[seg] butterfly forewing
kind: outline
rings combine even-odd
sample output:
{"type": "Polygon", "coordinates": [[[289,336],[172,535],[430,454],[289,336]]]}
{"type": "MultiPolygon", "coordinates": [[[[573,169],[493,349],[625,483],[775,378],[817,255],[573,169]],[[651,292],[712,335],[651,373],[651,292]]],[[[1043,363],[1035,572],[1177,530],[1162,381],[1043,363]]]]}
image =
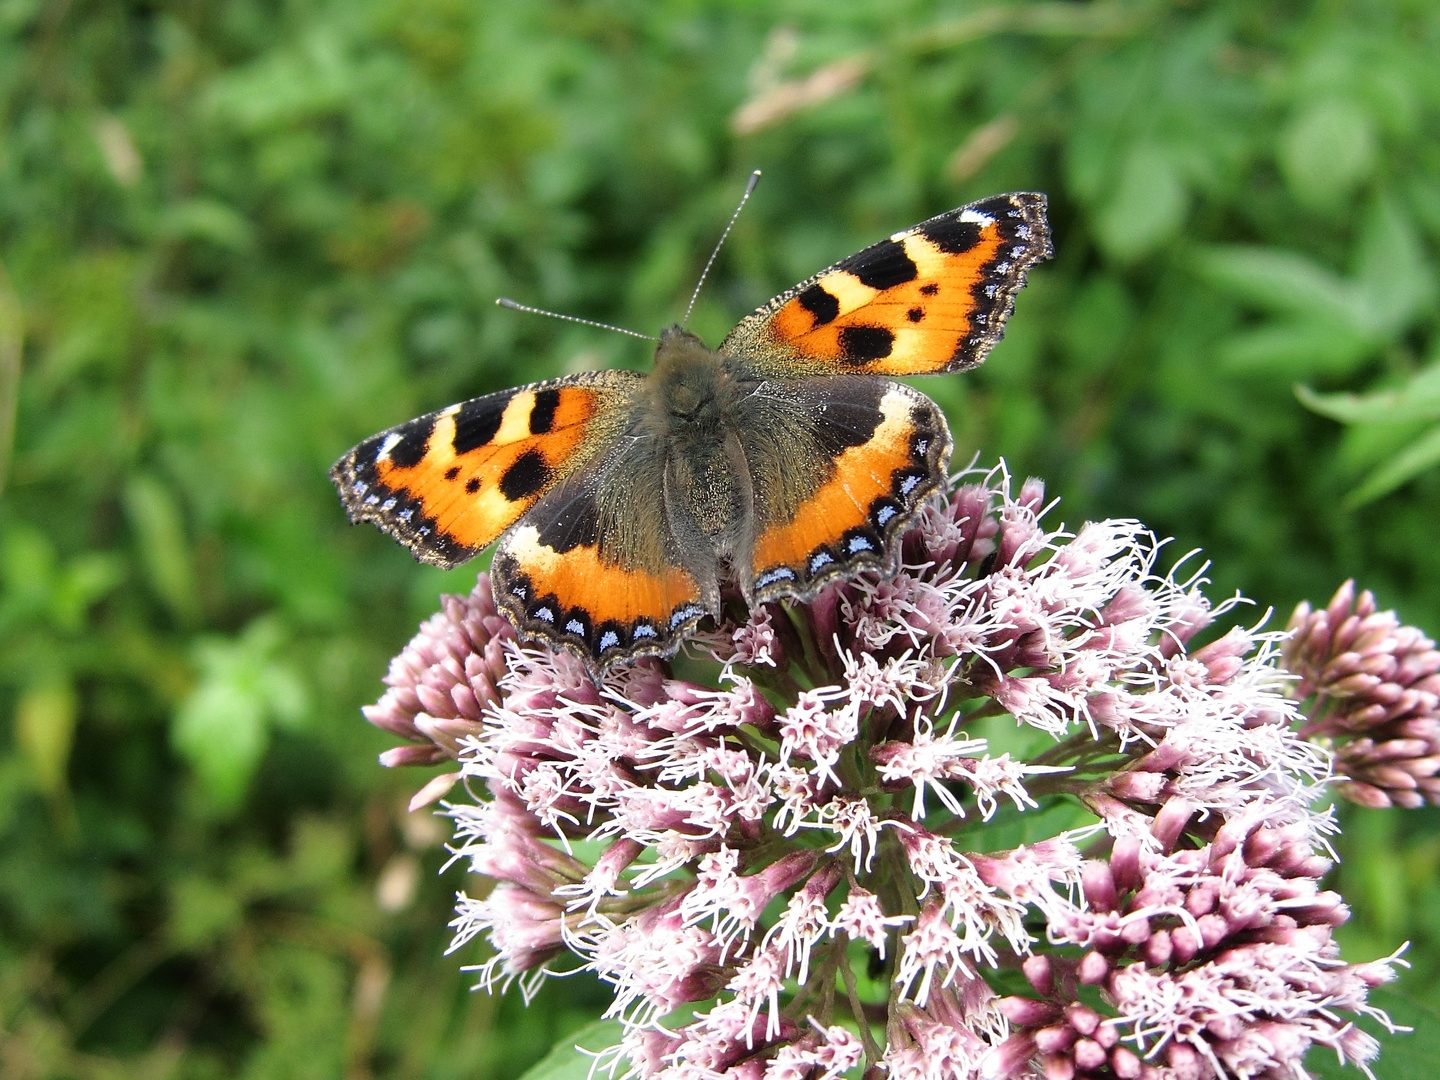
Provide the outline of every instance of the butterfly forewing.
{"type": "Polygon", "coordinates": [[[623,414],[641,377],[630,371],[607,371],[566,377],[481,397],[423,416],[367,439],[341,458],[330,471],[352,522],[371,521],[404,544],[422,561],[449,568],[471,559],[532,507],[555,484],[602,452],[623,423],[623,414]]]}
{"type": "Polygon", "coordinates": [[[1013,193],[982,200],[938,216],[853,255],[777,297],[738,324],[718,350],[766,374],[832,374],[842,372],[905,376],[963,370],[978,365],[998,340],[1029,267],[1052,254],[1043,194],[1013,193]]]}

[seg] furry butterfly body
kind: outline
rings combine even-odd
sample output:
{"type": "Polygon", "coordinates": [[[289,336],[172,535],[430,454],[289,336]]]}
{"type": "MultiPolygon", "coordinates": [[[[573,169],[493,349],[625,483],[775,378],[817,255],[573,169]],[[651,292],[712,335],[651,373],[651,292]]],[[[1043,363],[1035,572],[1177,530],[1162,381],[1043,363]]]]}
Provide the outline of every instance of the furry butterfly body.
{"type": "Polygon", "coordinates": [[[1020,193],[993,197],[941,215],[850,256],[748,315],[714,351],[677,326],[662,332],[651,372],[607,371],[566,377],[474,399],[408,422],[361,442],[330,471],[352,521],[371,521],[401,541],[422,561],[453,567],[500,539],[491,569],[497,601],[523,637],[571,650],[596,671],[625,656],[670,655],[703,617],[719,615],[721,585],[731,580],[751,605],[781,598],[809,598],[826,584],[869,568],[892,573],[898,556],[896,537],[945,478],[952,441],[942,411],[924,395],[887,376],[943,373],[977,366],[998,339],[1028,268],[1051,253],[1042,195],[1020,193]]]}

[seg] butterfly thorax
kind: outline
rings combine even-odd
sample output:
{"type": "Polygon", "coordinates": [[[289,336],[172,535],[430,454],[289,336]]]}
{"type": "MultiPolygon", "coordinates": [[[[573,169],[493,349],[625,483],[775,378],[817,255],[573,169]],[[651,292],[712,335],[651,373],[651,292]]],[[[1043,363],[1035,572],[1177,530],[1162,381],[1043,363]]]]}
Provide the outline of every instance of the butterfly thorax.
{"type": "Polygon", "coordinates": [[[732,411],[736,393],[736,381],[721,356],[708,348],[694,335],[674,326],[663,330],[655,354],[654,368],[646,378],[655,422],[663,426],[663,436],[670,438],[714,436],[732,411]]]}
{"type": "Polygon", "coordinates": [[[694,336],[675,326],[663,331],[655,358],[655,367],[647,378],[646,426],[664,458],[664,501],[669,522],[693,570],[712,580],[721,573],[721,565],[747,554],[753,531],[752,519],[753,491],[750,473],[740,436],[738,406],[743,390],[731,366],[694,336]]]}

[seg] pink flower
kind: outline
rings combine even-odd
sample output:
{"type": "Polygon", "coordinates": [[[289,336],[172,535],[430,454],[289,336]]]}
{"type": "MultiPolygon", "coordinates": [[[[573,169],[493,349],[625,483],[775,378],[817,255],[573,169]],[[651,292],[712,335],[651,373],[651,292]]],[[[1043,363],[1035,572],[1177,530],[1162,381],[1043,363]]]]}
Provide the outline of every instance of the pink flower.
{"type": "MultiPolygon", "coordinates": [[[[442,610],[426,621],[403,651],[393,659],[384,681],[389,689],[376,704],[361,711],[372,724],[410,741],[408,745],[387,751],[380,758],[384,766],[427,765],[458,757],[463,739],[480,734],[482,710],[498,701],[496,681],[505,670],[504,646],[515,639],[513,628],[497,611],[487,576],[482,574],[469,597],[442,596],[442,610]]],[[[442,798],[459,778],[459,772],[449,772],[432,779],[411,802],[411,811],[442,798]]]]}
{"type": "Polygon", "coordinates": [[[1401,625],[1394,612],[1378,612],[1375,598],[1367,591],[1356,597],[1353,582],[1345,582],[1327,607],[1313,612],[1305,602],[1298,606],[1290,621],[1291,636],[1284,649],[1285,666],[1299,677],[1292,692],[1297,701],[1310,701],[1304,733],[1328,741],[1335,747],[1335,771],[1346,779],[1338,788],[1350,800],[1375,808],[1393,805],[1414,808],[1427,801],[1440,805],[1440,650],[1417,628],[1401,625]]]}
{"type": "Polygon", "coordinates": [[[899,572],[832,585],[807,603],[767,606],[695,636],[701,664],[636,661],[594,681],[573,658],[519,645],[495,610],[483,575],[469,599],[449,598],[392,666],[386,694],[366,717],[408,741],[387,763],[458,760],[460,771],[423,789],[433,801],[461,776],[478,800],[449,803],[455,858],[494,887],[458,900],[452,948],[484,935],[496,954],[478,969],[483,987],[517,981],[527,995],[549,974],[587,968],[611,986],[630,1074],[672,1080],[826,1080],[863,1067],[899,1079],[1297,1076],[1306,1051],[1319,1044],[1362,1066],[1376,1049],[1352,1024],[1398,961],[1346,965],[1332,935],[1349,913],[1338,896],[1321,889],[1331,820],[1311,807],[1327,790],[1333,760],[1353,798],[1408,806],[1440,792],[1440,656],[1427,639],[1344,590],[1325,612],[1297,611],[1290,638],[1249,627],[1211,629],[1231,605],[1210,606],[1198,577],[1156,571],[1160,543],[1134,521],[1091,522],[1074,534],[1047,524],[1043,484],[1027,480],[1016,497],[1002,468],[964,481],[923,511],[902,538],[899,572]],[[1023,971],[1031,992],[1000,997],[1007,971],[1023,971]],[[996,849],[999,835],[1028,835],[1028,844],[996,849]],[[675,672],[714,670],[714,680],[688,681],[675,672]]]}

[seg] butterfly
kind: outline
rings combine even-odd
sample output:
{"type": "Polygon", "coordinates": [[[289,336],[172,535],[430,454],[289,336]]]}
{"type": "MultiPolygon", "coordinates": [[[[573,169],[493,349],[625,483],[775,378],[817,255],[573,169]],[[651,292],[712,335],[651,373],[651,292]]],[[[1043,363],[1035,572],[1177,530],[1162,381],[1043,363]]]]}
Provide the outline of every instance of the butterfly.
{"type": "Polygon", "coordinates": [[[497,603],[523,638],[573,652],[597,675],[623,657],[671,655],[704,618],[720,616],[722,584],[733,582],[749,606],[785,598],[808,600],[826,585],[869,569],[892,575],[899,565],[898,537],[945,481],[952,441],[943,411],[924,394],[889,377],[965,371],[980,364],[998,340],[1029,267],[1052,254],[1044,195],[1014,192],[980,200],[929,219],[824,269],[746,316],[713,351],[678,325],[661,332],[650,372],[608,370],[566,376],[472,399],[409,421],[366,439],[339,459],[330,472],[351,522],[371,521],[428,564],[455,568],[499,539],[490,573],[497,603]]]}

